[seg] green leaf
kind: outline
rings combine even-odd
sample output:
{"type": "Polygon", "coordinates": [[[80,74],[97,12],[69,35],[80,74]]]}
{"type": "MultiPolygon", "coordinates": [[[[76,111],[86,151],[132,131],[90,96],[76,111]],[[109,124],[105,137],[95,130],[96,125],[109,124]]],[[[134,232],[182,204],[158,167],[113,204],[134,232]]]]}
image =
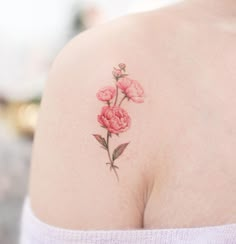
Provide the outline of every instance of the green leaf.
{"type": "Polygon", "coordinates": [[[108,149],[103,146],[101,146],[102,149],[106,150],[108,149]]]}
{"type": "Polygon", "coordinates": [[[114,151],[112,157],[113,161],[115,161],[124,151],[128,145],[130,143],[126,143],[119,145],[114,151]]]}
{"type": "Polygon", "coordinates": [[[106,141],[102,136],[97,134],[93,134],[93,135],[98,142],[104,147],[106,148],[104,149],[107,149],[107,145],[106,141]]]}

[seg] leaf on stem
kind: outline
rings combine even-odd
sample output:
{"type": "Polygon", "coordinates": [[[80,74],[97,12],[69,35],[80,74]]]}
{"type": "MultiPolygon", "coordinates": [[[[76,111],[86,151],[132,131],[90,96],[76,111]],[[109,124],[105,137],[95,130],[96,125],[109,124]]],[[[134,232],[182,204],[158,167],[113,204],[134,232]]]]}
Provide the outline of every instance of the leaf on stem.
{"type": "Polygon", "coordinates": [[[103,146],[101,146],[101,148],[107,151],[107,148],[103,146]]]}
{"type": "Polygon", "coordinates": [[[112,157],[113,161],[115,161],[124,151],[128,145],[130,143],[126,143],[119,145],[114,151],[112,157]]]}
{"type": "Polygon", "coordinates": [[[93,134],[93,135],[98,142],[104,147],[107,149],[107,145],[106,141],[102,136],[97,134],[93,134]]]}

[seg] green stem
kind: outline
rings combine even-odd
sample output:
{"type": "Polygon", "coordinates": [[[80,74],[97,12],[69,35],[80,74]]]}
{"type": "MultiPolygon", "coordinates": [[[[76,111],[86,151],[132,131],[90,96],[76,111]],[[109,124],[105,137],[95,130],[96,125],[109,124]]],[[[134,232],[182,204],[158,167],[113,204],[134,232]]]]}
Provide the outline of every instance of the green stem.
{"type": "Polygon", "coordinates": [[[114,163],[112,159],[111,158],[109,147],[109,141],[110,133],[111,132],[107,131],[107,149],[108,155],[111,165],[112,166],[113,166],[113,162],[114,163]]]}
{"type": "Polygon", "coordinates": [[[113,106],[115,106],[117,102],[118,96],[118,88],[116,84],[116,96],[115,101],[113,106]]]}
{"type": "Polygon", "coordinates": [[[126,98],[128,97],[125,95],[120,102],[118,106],[121,106],[121,104],[125,99],[126,98]]]}
{"type": "Polygon", "coordinates": [[[115,167],[112,167],[117,178],[117,179],[119,183],[119,177],[115,167]]]}
{"type": "Polygon", "coordinates": [[[118,168],[118,167],[114,165],[114,162],[111,157],[109,147],[109,141],[110,133],[111,132],[107,131],[107,148],[108,156],[110,161],[111,162],[106,164],[110,164],[110,169],[114,169],[113,170],[116,176],[118,181],[119,181],[118,172],[117,174],[116,168],[118,168]]]}

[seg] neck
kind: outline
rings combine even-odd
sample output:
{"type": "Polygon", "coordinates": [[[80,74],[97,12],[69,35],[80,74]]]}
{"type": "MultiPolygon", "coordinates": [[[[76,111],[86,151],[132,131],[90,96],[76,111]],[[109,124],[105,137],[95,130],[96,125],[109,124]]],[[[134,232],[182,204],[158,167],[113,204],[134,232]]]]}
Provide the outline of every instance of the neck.
{"type": "Polygon", "coordinates": [[[205,10],[209,15],[213,15],[213,17],[222,17],[226,18],[227,17],[232,18],[236,18],[236,0],[191,0],[192,2],[196,4],[196,6],[201,8],[205,10]]]}

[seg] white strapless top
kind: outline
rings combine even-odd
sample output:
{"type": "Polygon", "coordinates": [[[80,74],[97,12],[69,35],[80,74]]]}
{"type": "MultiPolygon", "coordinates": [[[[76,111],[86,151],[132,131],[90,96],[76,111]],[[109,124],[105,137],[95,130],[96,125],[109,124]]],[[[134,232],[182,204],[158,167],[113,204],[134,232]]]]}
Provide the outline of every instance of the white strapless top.
{"type": "Polygon", "coordinates": [[[193,228],[158,229],[148,229],[126,230],[69,230],[56,227],[44,223],[35,216],[31,208],[29,199],[26,198],[22,214],[20,238],[20,244],[155,244],[229,244],[236,244],[236,224],[232,224],[216,226],[193,228]]]}

